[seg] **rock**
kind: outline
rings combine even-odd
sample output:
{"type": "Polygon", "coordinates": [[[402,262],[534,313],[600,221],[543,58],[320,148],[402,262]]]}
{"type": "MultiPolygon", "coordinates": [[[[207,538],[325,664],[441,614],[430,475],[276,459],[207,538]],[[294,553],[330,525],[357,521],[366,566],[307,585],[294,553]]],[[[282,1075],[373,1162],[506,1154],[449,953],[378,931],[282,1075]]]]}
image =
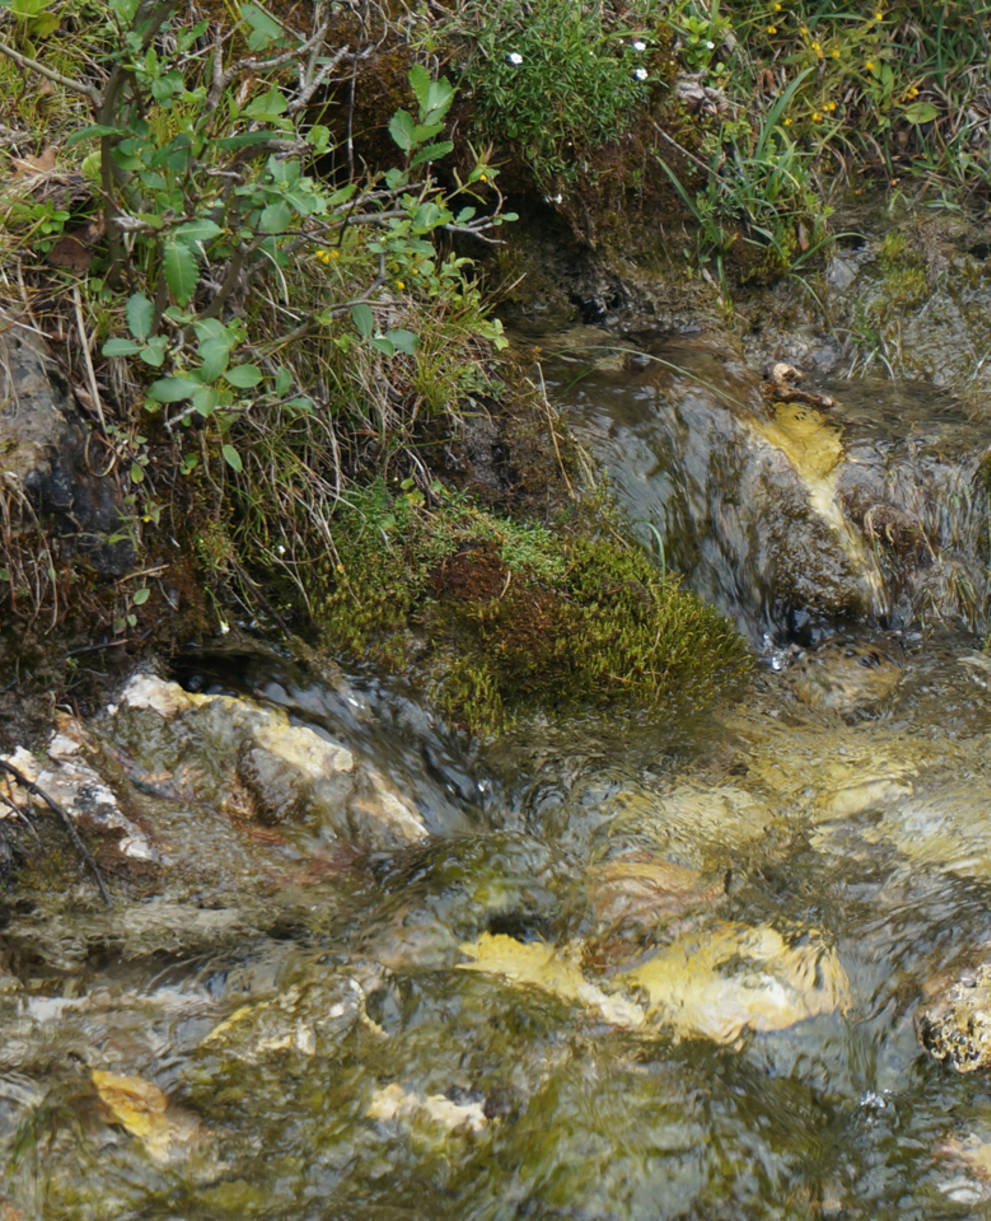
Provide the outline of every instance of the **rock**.
{"type": "Polygon", "coordinates": [[[798,697],[811,708],[834,711],[848,717],[870,714],[896,686],[902,674],[901,667],[880,644],[840,638],[805,652],[790,669],[788,676],[798,697]]]}
{"type": "MultiPolygon", "coordinates": [[[[160,860],[160,854],[150,837],[123,812],[115,795],[102,776],[81,757],[81,748],[87,735],[79,722],[65,718],[60,730],[52,736],[46,749],[47,762],[43,763],[23,748],[3,757],[58,804],[83,831],[100,834],[122,858],[134,861],[154,862],[160,860]]],[[[34,808],[40,813],[48,812],[48,805],[7,775],[2,775],[0,785],[8,802],[21,809],[34,808]]]]}
{"type": "Polygon", "coordinates": [[[701,596],[732,617],[753,642],[793,639],[808,644],[860,620],[900,628],[925,616],[981,630],[991,607],[991,577],[986,563],[989,499],[984,470],[988,437],[961,404],[920,387],[848,382],[838,403],[819,393],[818,404],[832,403],[828,413],[800,401],[782,372],[767,397],[730,336],[715,332],[676,336],[638,332],[629,339],[639,350],[625,376],[591,370],[577,391],[562,391],[582,438],[609,469],[613,488],[631,520],[657,532],[643,539],[652,548],[661,539],[665,564],[682,573],[701,596]]]}
{"type": "Polygon", "coordinates": [[[458,964],[459,969],[491,973],[517,986],[532,986],[567,1002],[581,1006],[606,1022],[621,1028],[636,1029],[642,1026],[645,1014],[640,1006],[622,998],[608,995],[584,977],[575,947],[558,949],[542,943],[524,943],[506,935],[484,933],[477,941],[460,945],[459,950],[471,961],[458,964]]]}
{"type": "Polygon", "coordinates": [[[648,1017],[672,1027],[684,1036],[705,1036],[719,1043],[737,1044],[746,1031],[779,1031],[812,1017],[848,1008],[850,1001],[849,982],[834,950],[808,929],[794,945],[789,945],[779,932],[767,925],[753,927],[726,923],[707,931],[684,935],[641,966],[616,978],[629,987],[643,988],[649,1000],[648,1017]]]}
{"type": "Polygon", "coordinates": [[[982,962],[977,965],[964,968],[952,979],[938,978],[928,983],[925,990],[931,998],[921,1005],[915,1016],[915,1029],[920,1042],[933,1057],[959,1073],[969,1073],[988,1068],[991,1064],[991,962],[982,962]]]}
{"type": "Polygon", "coordinates": [[[458,1103],[440,1095],[424,1096],[407,1091],[396,1082],[375,1091],[366,1110],[367,1117],[383,1122],[402,1121],[408,1125],[416,1125],[421,1137],[428,1135],[425,1129],[433,1129],[439,1134],[462,1132],[479,1135],[490,1125],[481,1102],[458,1103]]]}
{"type": "Polygon", "coordinates": [[[358,850],[392,848],[425,839],[429,832],[417,808],[374,767],[356,757],[349,748],[308,727],[291,724],[285,711],[241,697],[195,694],[148,674],[137,674],[128,682],[110,716],[107,732],[123,751],[127,768],[147,782],[163,771],[172,787],[185,776],[179,787],[243,819],[279,828],[287,835],[337,839],[358,850]]]}
{"type": "Polygon", "coordinates": [[[91,428],[75,408],[46,343],[27,323],[0,312],[0,493],[10,504],[14,533],[27,528],[31,517],[25,515],[24,501],[41,521],[50,523],[68,554],[82,554],[97,571],[119,576],[133,564],[134,550],[128,541],[108,542],[108,537],[121,527],[122,499],[114,480],[93,474],[89,448],[91,428]]]}

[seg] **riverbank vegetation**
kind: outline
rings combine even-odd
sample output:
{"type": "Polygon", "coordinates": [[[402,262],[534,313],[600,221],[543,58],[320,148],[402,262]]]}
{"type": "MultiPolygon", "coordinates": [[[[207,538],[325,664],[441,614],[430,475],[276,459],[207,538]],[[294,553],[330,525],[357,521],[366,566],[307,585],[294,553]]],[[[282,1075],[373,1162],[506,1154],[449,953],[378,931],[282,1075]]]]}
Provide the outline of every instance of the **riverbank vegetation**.
{"type": "MultiPolygon", "coordinates": [[[[780,276],[817,257],[829,242],[830,195],[835,183],[883,184],[949,207],[988,193],[990,171],[979,150],[989,124],[985,8],[897,3],[856,15],[776,3],[709,5],[553,0],[367,5],[1,0],[0,121],[10,153],[0,262],[9,296],[32,327],[57,344],[65,373],[94,433],[93,466],[113,487],[136,564],[121,580],[87,587],[88,629],[113,646],[161,631],[163,609],[182,608],[165,630],[199,633],[237,619],[285,632],[314,627],[328,643],[361,653],[372,639],[395,641],[394,622],[367,623],[373,606],[392,618],[403,605],[422,627],[438,620],[427,604],[468,560],[497,582],[452,625],[450,598],[440,635],[500,656],[500,674],[472,661],[447,666],[456,681],[439,702],[456,718],[499,723],[512,686],[546,697],[534,660],[546,654],[555,682],[573,682],[576,641],[593,638],[589,607],[618,624],[582,690],[654,703],[661,673],[681,673],[643,650],[673,622],[705,625],[685,638],[701,664],[702,640],[712,638],[713,673],[737,652],[675,582],[647,577],[642,556],[611,526],[596,529],[545,402],[505,355],[489,255],[511,233],[516,209],[553,208],[584,241],[648,254],[677,233],[693,266],[709,261],[722,279],[780,276]],[[520,599],[555,605],[547,635],[523,648],[492,634],[520,599]],[[512,445],[553,452],[553,476],[542,466],[540,497],[513,473],[527,464],[512,445]],[[530,558],[514,565],[501,548],[519,530],[530,558]],[[601,590],[633,590],[643,613],[609,600],[601,590]],[[620,657],[613,648],[623,632],[641,635],[620,657]],[[406,581],[408,601],[391,596],[406,581]]],[[[0,605],[18,640],[65,625],[80,592],[79,554],[55,541],[43,551],[46,579],[32,582],[23,517],[6,512],[0,605]]]]}

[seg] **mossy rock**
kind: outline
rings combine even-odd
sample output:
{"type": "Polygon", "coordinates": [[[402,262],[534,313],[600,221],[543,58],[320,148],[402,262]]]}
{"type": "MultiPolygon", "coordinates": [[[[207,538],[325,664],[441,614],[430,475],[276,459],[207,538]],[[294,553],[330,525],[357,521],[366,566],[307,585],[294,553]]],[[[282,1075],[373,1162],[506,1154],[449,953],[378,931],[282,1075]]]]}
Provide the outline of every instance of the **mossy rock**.
{"type": "Polygon", "coordinates": [[[599,532],[582,517],[559,530],[497,517],[463,497],[450,497],[429,511],[410,494],[390,497],[380,484],[363,504],[342,514],[339,547],[341,562],[332,585],[318,601],[316,620],[325,646],[403,670],[427,689],[446,716],[470,731],[486,733],[504,729],[515,717],[540,711],[575,712],[588,708],[647,709],[705,704],[747,673],[750,663],[747,647],[727,621],[656,566],[639,545],[610,529],[599,532]]]}

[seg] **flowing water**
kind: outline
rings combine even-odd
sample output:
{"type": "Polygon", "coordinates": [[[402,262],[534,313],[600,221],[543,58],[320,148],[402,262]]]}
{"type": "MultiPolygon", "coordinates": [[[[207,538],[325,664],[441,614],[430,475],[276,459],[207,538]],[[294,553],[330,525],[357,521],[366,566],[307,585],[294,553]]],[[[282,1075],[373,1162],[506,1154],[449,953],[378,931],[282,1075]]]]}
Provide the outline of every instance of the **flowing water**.
{"type": "MultiPolygon", "coordinates": [[[[173,853],[202,861],[103,912],[75,886],[60,908],[22,891],[8,911],[1,992],[0,1133],[7,1161],[5,1218],[128,1218],[942,1218],[991,1215],[991,1089],[986,1069],[960,1074],[920,1045],[918,1013],[991,955],[991,667],[959,620],[923,632],[885,609],[868,633],[847,631],[805,652],[772,617],[771,597],[741,588],[752,577],[720,546],[690,570],[736,613],[753,636],[775,635],[746,700],[712,713],[530,725],[483,749],[444,732],[406,691],[361,674],[315,673],[287,658],[239,649],[188,657],[175,675],[195,692],[239,694],[370,760],[420,813],[426,834],[415,842],[342,853],[336,836],[253,821],[242,804],[226,820],[228,849],[189,784],[212,768],[218,785],[236,763],[222,748],[172,747],[108,713],[87,728],[133,790],[133,807],[173,853]]],[[[631,515],[660,525],[679,494],[641,427],[646,390],[584,378],[569,390],[558,392],[600,437],[631,515]]]]}

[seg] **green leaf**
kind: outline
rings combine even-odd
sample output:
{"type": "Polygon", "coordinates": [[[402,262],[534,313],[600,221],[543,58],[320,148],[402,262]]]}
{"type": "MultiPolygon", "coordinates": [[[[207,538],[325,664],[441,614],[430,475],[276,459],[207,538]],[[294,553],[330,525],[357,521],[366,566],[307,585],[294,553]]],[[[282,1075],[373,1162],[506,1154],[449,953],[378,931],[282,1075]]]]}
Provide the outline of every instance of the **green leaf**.
{"type": "Polygon", "coordinates": [[[365,303],[357,303],[351,307],[351,316],[356,328],[363,339],[369,339],[374,328],[374,318],[371,308],[365,303]]]}
{"type": "Polygon", "coordinates": [[[229,369],[224,375],[226,381],[232,386],[242,389],[251,388],[257,385],[262,379],[262,370],[255,364],[241,364],[229,369]]]}
{"type": "Polygon", "coordinates": [[[336,208],[342,204],[349,202],[355,193],[358,185],[355,181],[336,190],[327,200],[328,209],[336,208]]]}
{"type": "Polygon", "coordinates": [[[224,444],[221,450],[222,456],[227,463],[236,473],[240,473],[243,469],[243,465],[240,456],[235,448],[229,444],[224,444]]]}
{"type": "Polygon", "coordinates": [[[432,79],[428,71],[421,64],[413,64],[409,70],[408,79],[414,94],[420,107],[424,109],[427,105],[432,79]]]}
{"type": "Polygon", "coordinates": [[[254,51],[265,49],[282,36],[283,32],[283,27],[254,4],[241,4],[241,15],[251,28],[247,41],[249,50],[254,51]]]}
{"type": "Polygon", "coordinates": [[[131,597],[131,603],[135,606],[140,606],[147,602],[151,592],[148,587],[143,587],[135,590],[131,597]]]}
{"type": "Polygon", "coordinates": [[[201,383],[190,378],[177,376],[159,379],[153,382],[148,389],[148,396],[160,403],[168,403],[181,401],[190,398],[194,393],[202,388],[201,383]]]}
{"type": "Polygon", "coordinates": [[[165,351],[168,340],[164,335],[153,336],[141,349],[140,356],[143,363],[158,369],[164,362],[165,351]]]}
{"type": "Polygon", "coordinates": [[[395,348],[390,339],[385,336],[380,335],[371,339],[371,346],[388,356],[394,356],[395,348]]]}
{"type": "Polygon", "coordinates": [[[108,357],[132,355],[140,351],[143,346],[139,343],[125,338],[110,338],[102,345],[101,354],[108,357]]]}
{"type": "Polygon", "coordinates": [[[414,136],[416,125],[412,117],[407,111],[400,109],[395,112],[389,121],[388,129],[395,143],[405,152],[409,152],[414,143],[414,136]]]}
{"type": "Polygon", "coordinates": [[[939,109],[931,103],[923,101],[919,101],[911,104],[904,109],[903,116],[908,122],[917,125],[931,122],[939,116],[939,109]]]}
{"type": "Polygon", "coordinates": [[[228,367],[230,356],[230,344],[218,339],[208,339],[199,345],[199,351],[201,359],[200,377],[204,383],[211,383],[224,374],[228,367]]]}
{"type": "Polygon", "coordinates": [[[220,395],[215,385],[206,385],[200,387],[192,396],[192,403],[197,413],[204,418],[209,418],[220,403],[220,395]]]}
{"type": "Polygon", "coordinates": [[[450,221],[451,215],[449,211],[441,208],[432,201],[428,200],[418,207],[412,219],[414,232],[419,233],[429,232],[450,221]]]}
{"type": "Polygon", "coordinates": [[[80,142],[92,138],[124,134],[121,128],[103,124],[96,124],[77,129],[68,135],[65,141],[66,148],[80,142]]]}
{"type": "Polygon", "coordinates": [[[199,218],[176,227],[174,231],[174,236],[188,243],[208,241],[224,232],[223,228],[215,222],[207,218],[199,218]]]}
{"type": "Polygon", "coordinates": [[[306,139],[316,153],[321,154],[326,152],[329,146],[331,133],[327,126],[320,124],[313,124],[306,134],[306,139]]]}
{"type": "Polygon", "coordinates": [[[244,115],[256,118],[274,119],[284,113],[288,107],[288,101],[281,91],[274,84],[264,93],[251,100],[243,110],[244,115]]]}
{"type": "Polygon", "coordinates": [[[425,105],[421,103],[425,114],[421,116],[425,121],[434,122],[442,118],[449,108],[454,98],[455,90],[446,77],[441,77],[431,83],[427,96],[425,105]]]}
{"type": "Polygon", "coordinates": [[[452,151],[454,146],[452,141],[440,141],[428,145],[419,151],[412,159],[410,166],[414,167],[425,162],[440,159],[452,151]]]}
{"type": "Polygon", "coordinates": [[[406,329],[390,329],[384,337],[391,343],[395,350],[411,355],[415,354],[418,344],[418,335],[406,329]]]}
{"type": "Polygon", "coordinates": [[[280,396],[285,394],[290,389],[293,380],[292,375],[288,369],[280,367],[276,374],[274,384],[274,390],[276,394],[280,396]]]}
{"type": "Polygon", "coordinates": [[[286,202],[280,200],[267,206],[262,210],[259,220],[259,227],[262,232],[272,234],[283,233],[288,227],[292,219],[292,211],[286,202]]]}
{"type": "Polygon", "coordinates": [[[155,312],[153,303],[144,293],[135,293],[128,299],[125,309],[125,316],[130,330],[135,339],[143,341],[148,338],[153,325],[155,312]]]}
{"type": "Polygon", "coordinates": [[[194,294],[198,281],[198,271],[196,259],[190,247],[179,241],[169,241],[164,244],[163,253],[163,267],[167,285],[174,298],[181,305],[187,304],[194,294]]]}

